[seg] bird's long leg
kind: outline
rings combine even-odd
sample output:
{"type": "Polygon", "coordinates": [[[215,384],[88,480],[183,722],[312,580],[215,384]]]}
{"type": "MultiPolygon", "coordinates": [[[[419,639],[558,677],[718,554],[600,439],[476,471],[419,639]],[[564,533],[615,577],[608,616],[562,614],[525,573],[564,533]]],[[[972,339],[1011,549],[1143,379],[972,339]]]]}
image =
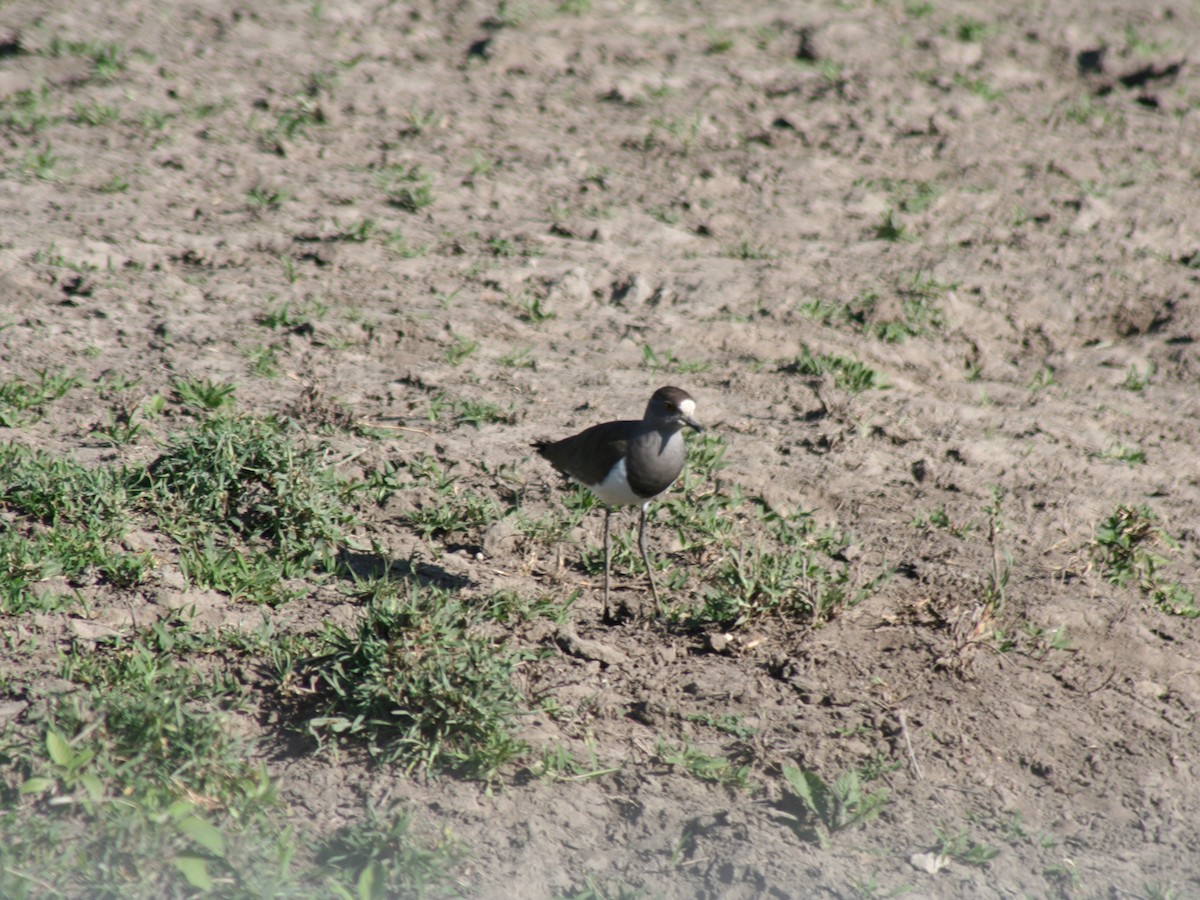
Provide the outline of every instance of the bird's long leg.
{"type": "Polygon", "coordinates": [[[647,505],[643,504],[641,508],[638,539],[639,547],[645,566],[653,597],[660,616],[664,611],[654,580],[653,571],[645,543],[645,531],[647,515],[647,505]]]}
{"type": "Polygon", "coordinates": [[[610,544],[610,533],[609,528],[610,524],[611,508],[606,506],[603,537],[604,547],[604,571],[603,594],[603,622],[607,624],[611,622],[609,603],[610,544]]]}

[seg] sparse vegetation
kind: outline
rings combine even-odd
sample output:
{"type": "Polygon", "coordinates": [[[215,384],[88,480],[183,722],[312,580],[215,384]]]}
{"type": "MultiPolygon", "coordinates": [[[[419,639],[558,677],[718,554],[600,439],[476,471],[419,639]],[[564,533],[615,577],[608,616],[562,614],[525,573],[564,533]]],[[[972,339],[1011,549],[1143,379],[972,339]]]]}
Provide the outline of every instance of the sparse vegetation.
{"type": "Polygon", "coordinates": [[[785,764],[782,770],[787,791],[801,803],[807,814],[807,824],[815,834],[822,848],[830,846],[834,833],[870,821],[877,818],[889,800],[889,791],[884,787],[871,792],[865,789],[858,772],[850,771],[838,776],[831,784],[814,772],[785,764]]]}
{"type": "Polygon", "coordinates": [[[781,366],[779,371],[811,377],[818,377],[828,373],[832,375],[834,383],[837,387],[852,393],[859,393],[866,390],[888,388],[887,384],[877,372],[859,361],[832,354],[813,354],[807,347],[803,347],[801,354],[791,362],[781,366]]]}
{"type": "Polygon", "coordinates": [[[1016,9],[923,0],[815,5],[496,0],[467,4],[209,3],[195,16],[120,4],[0,3],[0,291],[0,896],[15,898],[320,898],[772,896],[1018,893],[1041,897],[1189,897],[1199,783],[1186,755],[1198,686],[1195,418],[1199,250],[1189,206],[1199,91],[1185,36],[1200,32],[1200,6],[1068,2],[1016,9]],[[647,512],[658,604],[648,590],[634,505],[612,515],[612,621],[600,620],[604,509],[588,489],[563,484],[530,444],[640,413],[648,390],[670,383],[692,392],[705,433],[687,432],[688,467],[647,512]]]}

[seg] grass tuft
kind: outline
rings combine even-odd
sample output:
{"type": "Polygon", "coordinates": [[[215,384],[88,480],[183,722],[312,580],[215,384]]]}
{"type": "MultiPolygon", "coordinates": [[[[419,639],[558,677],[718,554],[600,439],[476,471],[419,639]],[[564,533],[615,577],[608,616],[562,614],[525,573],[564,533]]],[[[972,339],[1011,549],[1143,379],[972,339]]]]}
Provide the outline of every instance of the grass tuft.
{"type": "MultiPolygon", "coordinates": [[[[339,736],[363,739],[373,756],[411,770],[449,770],[473,777],[489,777],[527,748],[514,734],[522,697],[511,678],[529,653],[510,649],[483,626],[486,620],[480,610],[449,591],[413,586],[402,594],[390,589],[375,594],[358,629],[352,633],[330,624],[323,639],[327,650],[304,665],[315,674],[317,712],[308,721],[308,731],[322,743],[339,736]]],[[[285,685],[292,681],[285,666],[285,685]]]]}

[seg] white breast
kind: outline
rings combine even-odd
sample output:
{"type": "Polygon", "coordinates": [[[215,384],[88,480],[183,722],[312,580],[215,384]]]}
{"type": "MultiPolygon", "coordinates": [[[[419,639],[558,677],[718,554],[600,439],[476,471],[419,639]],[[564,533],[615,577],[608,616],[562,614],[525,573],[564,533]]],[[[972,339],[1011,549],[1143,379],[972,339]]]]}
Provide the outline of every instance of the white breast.
{"type": "Polygon", "coordinates": [[[610,506],[641,505],[650,499],[637,496],[630,488],[627,480],[625,459],[621,459],[610,471],[603,481],[597,485],[588,487],[602,502],[610,506]]]}

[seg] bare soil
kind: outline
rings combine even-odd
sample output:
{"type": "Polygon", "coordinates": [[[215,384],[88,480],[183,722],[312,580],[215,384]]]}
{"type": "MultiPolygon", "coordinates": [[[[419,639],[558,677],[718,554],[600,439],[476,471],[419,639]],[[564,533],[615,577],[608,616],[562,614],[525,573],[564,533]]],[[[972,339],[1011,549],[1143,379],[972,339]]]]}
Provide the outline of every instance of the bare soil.
{"type": "MultiPolygon", "coordinates": [[[[431,453],[510,512],[486,530],[453,544],[426,541],[397,515],[406,498],[367,510],[360,537],[479,593],[582,594],[573,609],[578,636],[604,646],[572,655],[552,633],[522,635],[555,654],[525,671],[526,688],[575,713],[530,719],[527,740],[568,746],[609,774],[572,780],[507,777],[496,783],[411,779],[356,755],[312,755],[262,720],[263,754],[298,825],[330,830],[360,814],[364,798],[407,798],[427,830],[449,828],[471,853],[461,883],[470,897],[553,897],[592,880],[666,897],[839,897],[910,888],[918,897],[1146,897],[1157,886],[1200,897],[1199,637],[1197,619],[1166,613],[1138,583],[1109,584],[1090,550],[1096,527],[1120,506],[1147,506],[1178,546],[1158,575],[1196,591],[1200,330],[1200,75],[1194,65],[1200,10],[1195,3],[764,2],[278,3],[196,0],[174,4],[0,2],[0,103],[43,89],[47,121],[0,131],[0,372],[8,379],[66,366],[88,383],[123,375],[149,397],[183,375],[237,383],[238,404],[261,415],[339,403],[361,421],[394,426],[391,440],[344,437],[347,472],[431,453]],[[857,587],[894,573],[826,624],[756,620],[724,641],[649,618],[602,626],[598,583],[578,562],[599,540],[599,513],[563,546],[532,541],[511,525],[515,510],[539,516],[563,501],[556,479],[528,445],[608,419],[635,417],[662,383],[687,388],[706,424],[728,444],[721,486],[854,535],[847,559],[857,587]],[[832,776],[875,763],[891,796],[879,819],[838,833],[825,849],[800,827],[778,771],[787,763],[832,776]],[[754,791],[708,784],[655,755],[659,738],[752,762],[754,791]],[[805,350],[862,361],[888,385],[856,393],[788,368],[805,350]],[[984,866],[953,859],[931,874],[913,856],[939,848],[938,829],[999,850],[984,866]],[[427,415],[436,398],[493,402],[512,416],[477,427],[427,415]],[[874,326],[901,321],[922,284],[939,315],[899,342],[883,339],[874,326]],[[92,41],[118,46],[123,67],[104,78],[73,46],[92,41]],[[284,306],[315,313],[304,327],[267,329],[261,317],[284,306]],[[727,715],[753,731],[744,739],[703,723],[727,715]],[[814,315],[819,302],[862,319],[814,315]]],[[[82,389],[50,406],[41,422],[0,434],[85,460],[146,460],[158,452],[151,439],[113,450],[91,436],[111,407],[82,389]]],[[[88,619],[122,629],[155,613],[157,582],[131,594],[86,584],[88,619]]],[[[277,629],[309,630],[359,615],[331,591],[269,610],[277,629]]],[[[212,627],[259,621],[261,611],[200,591],[193,602],[212,627]]],[[[71,614],[9,624],[71,639],[71,614]]],[[[638,578],[617,572],[618,590],[632,606],[644,599],[638,578]]],[[[5,659],[16,671],[53,670],[54,641],[43,660],[5,659]]],[[[653,531],[654,553],[672,556],[677,536],[653,531]]],[[[179,588],[166,553],[159,576],[179,588]]]]}

